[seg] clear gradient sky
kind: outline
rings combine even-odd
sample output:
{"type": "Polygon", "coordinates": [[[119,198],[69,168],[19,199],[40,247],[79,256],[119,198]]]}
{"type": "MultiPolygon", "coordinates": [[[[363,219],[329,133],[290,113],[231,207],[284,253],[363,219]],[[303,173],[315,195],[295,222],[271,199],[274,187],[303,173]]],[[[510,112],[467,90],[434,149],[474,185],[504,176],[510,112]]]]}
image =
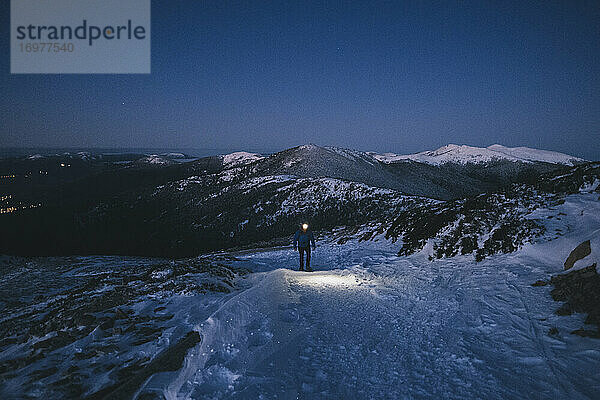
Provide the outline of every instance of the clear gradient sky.
{"type": "Polygon", "coordinates": [[[276,150],[308,142],[367,150],[407,153],[431,149],[450,143],[484,146],[496,143],[556,150],[591,159],[600,159],[600,1],[390,1],[386,2],[330,1],[325,2],[297,1],[284,2],[204,0],[152,1],[152,75],[9,75],[9,0],[0,2],[0,50],[3,54],[0,70],[0,147],[132,147],[254,149],[276,150]]]}

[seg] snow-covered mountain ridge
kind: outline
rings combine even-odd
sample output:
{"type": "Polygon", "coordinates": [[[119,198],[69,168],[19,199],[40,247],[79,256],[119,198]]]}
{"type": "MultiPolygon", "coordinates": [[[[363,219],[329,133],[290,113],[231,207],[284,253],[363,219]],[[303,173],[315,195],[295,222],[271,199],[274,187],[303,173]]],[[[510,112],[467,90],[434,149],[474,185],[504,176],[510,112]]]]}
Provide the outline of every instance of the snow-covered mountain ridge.
{"type": "Polygon", "coordinates": [[[534,149],[526,147],[506,147],[499,144],[495,144],[485,148],[463,145],[449,144],[436,150],[419,152],[414,154],[402,155],[391,153],[378,154],[374,153],[370,153],[373,157],[382,162],[389,163],[408,161],[412,161],[434,165],[442,165],[447,163],[466,164],[470,163],[475,164],[479,164],[497,161],[505,161],[529,163],[540,162],[554,164],[560,164],[572,166],[585,161],[580,158],[557,152],[545,150],[534,149]]]}
{"type": "MultiPolygon", "coordinates": [[[[287,149],[250,163],[246,169],[247,173],[254,176],[279,175],[291,175],[309,178],[327,177],[363,183],[371,186],[397,190],[405,194],[421,196],[444,200],[461,198],[499,189],[515,182],[534,182],[540,174],[559,169],[565,170],[570,166],[563,164],[555,164],[547,162],[530,162],[512,161],[505,158],[479,164],[450,162],[438,165],[410,160],[403,162],[383,162],[372,153],[329,146],[324,147],[311,144],[287,149]]],[[[238,164],[232,167],[243,166],[238,164]]]]}
{"type": "MultiPolygon", "coordinates": [[[[458,201],[483,195],[488,200],[478,203],[467,202],[464,211],[487,214],[486,218],[476,219],[470,227],[474,237],[496,226],[499,215],[487,211],[517,203],[498,195],[498,202],[490,194],[503,192],[515,184],[532,186],[546,175],[565,185],[577,182],[571,176],[578,167],[540,162],[514,162],[503,160],[482,164],[464,163],[448,163],[437,166],[413,161],[384,163],[366,152],[304,144],[267,156],[244,152],[202,158],[191,162],[146,165],[115,166],[101,174],[90,174],[64,186],[54,195],[42,185],[38,196],[44,206],[6,218],[6,232],[26,229],[22,236],[0,235],[0,251],[19,254],[35,250],[40,254],[137,254],[159,256],[192,256],[205,252],[282,241],[300,221],[313,221],[314,228],[327,232],[338,227],[350,227],[351,231],[366,224],[376,227],[378,233],[387,231],[394,219],[405,215],[418,230],[439,219],[427,211],[440,201],[458,201]],[[39,219],[50,220],[44,226],[37,223],[39,219]],[[57,239],[51,243],[45,240],[49,235],[57,239]]],[[[457,204],[443,203],[436,207],[453,221],[457,204]]],[[[413,243],[404,249],[416,250],[427,238],[417,232],[413,243]]],[[[390,236],[404,235],[412,227],[400,221],[401,230],[391,229],[390,236]]],[[[504,227],[519,236],[521,232],[518,219],[504,227]]],[[[480,252],[481,258],[497,250],[490,241],[480,252]]],[[[464,248],[477,252],[477,248],[466,242],[464,248]]],[[[563,187],[559,192],[579,188],[563,187]]],[[[437,234],[437,228],[425,234],[437,234]]],[[[451,254],[445,249],[438,254],[451,254]]],[[[364,238],[374,236],[365,232],[364,238]]]]}

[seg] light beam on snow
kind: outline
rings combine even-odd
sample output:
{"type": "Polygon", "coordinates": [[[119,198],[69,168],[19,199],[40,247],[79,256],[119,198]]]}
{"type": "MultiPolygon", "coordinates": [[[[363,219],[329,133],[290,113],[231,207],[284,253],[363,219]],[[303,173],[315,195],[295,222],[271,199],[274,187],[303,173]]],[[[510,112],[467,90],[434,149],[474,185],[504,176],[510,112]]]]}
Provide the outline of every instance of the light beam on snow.
{"type": "Polygon", "coordinates": [[[308,273],[297,277],[298,281],[303,284],[314,286],[329,286],[340,287],[345,286],[345,287],[358,285],[357,278],[353,275],[342,275],[324,272],[324,273],[314,273],[308,273]]]}

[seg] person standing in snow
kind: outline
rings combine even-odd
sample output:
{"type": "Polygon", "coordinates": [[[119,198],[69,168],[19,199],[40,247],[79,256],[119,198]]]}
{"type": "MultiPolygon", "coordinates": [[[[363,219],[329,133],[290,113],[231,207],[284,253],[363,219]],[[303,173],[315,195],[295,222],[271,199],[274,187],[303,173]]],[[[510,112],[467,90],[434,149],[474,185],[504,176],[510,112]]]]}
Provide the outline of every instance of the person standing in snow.
{"type": "Polygon", "coordinates": [[[316,247],[315,240],[312,231],[309,230],[309,225],[305,223],[297,231],[294,236],[294,249],[299,252],[300,266],[299,270],[302,271],[304,270],[304,253],[306,253],[306,271],[312,271],[311,266],[310,268],[311,250],[310,245],[312,244],[313,249],[317,248],[316,247]]]}

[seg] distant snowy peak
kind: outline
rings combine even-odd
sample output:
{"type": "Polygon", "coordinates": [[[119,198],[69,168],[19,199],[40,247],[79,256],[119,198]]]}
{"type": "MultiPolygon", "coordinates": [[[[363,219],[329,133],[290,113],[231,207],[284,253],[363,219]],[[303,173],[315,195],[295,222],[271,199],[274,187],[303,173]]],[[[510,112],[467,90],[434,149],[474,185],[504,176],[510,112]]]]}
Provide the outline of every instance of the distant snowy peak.
{"type": "Polygon", "coordinates": [[[504,160],[508,161],[529,163],[536,162],[542,162],[554,164],[575,165],[586,160],[565,154],[551,151],[541,150],[524,147],[517,147],[513,148],[507,147],[497,144],[484,148],[462,145],[449,144],[433,151],[426,151],[414,154],[404,155],[399,155],[391,153],[379,154],[371,154],[377,159],[382,162],[387,163],[406,161],[412,161],[434,165],[440,165],[448,163],[465,164],[471,163],[476,164],[504,160]]]}
{"type": "Polygon", "coordinates": [[[168,153],[164,153],[160,154],[160,156],[165,158],[172,159],[184,159],[188,157],[186,155],[182,153],[172,152],[166,152],[168,153]]]}
{"type": "Polygon", "coordinates": [[[552,151],[533,149],[525,147],[520,147],[510,148],[498,144],[494,144],[486,149],[520,160],[544,162],[556,164],[575,165],[586,160],[579,158],[566,154],[552,151]]]}
{"type": "Polygon", "coordinates": [[[158,155],[149,155],[136,160],[136,164],[146,165],[161,166],[172,165],[173,161],[158,155]]]}
{"type": "Polygon", "coordinates": [[[222,158],[223,165],[228,168],[236,166],[250,163],[264,158],[261,154],[245,152],[236,152],[221,156],[222,158]]]}

